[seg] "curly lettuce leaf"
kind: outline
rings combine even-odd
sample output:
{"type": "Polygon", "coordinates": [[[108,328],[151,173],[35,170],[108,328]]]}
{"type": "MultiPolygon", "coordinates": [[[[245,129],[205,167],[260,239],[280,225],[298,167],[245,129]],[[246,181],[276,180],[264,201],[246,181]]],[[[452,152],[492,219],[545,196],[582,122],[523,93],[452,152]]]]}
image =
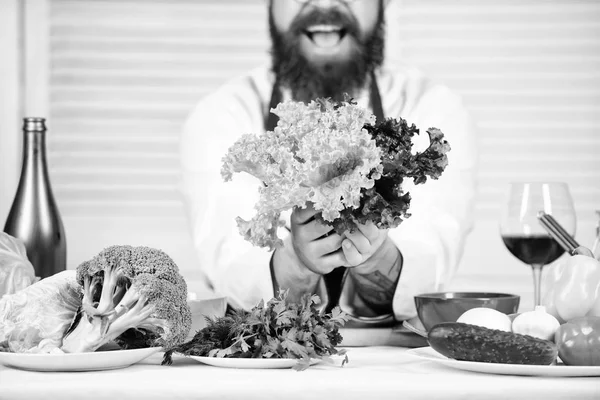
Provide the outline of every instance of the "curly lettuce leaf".
{"type": "Polygon", "coordinates": [[[389,229],[397,227],[406,219],[410,217],[409,211],[411,198],[409,193],[403,191],[402,184],[405,178],[413,179],[414,184],[424,184],[429,179],[439,179],[448,164],[447,154],[450,150],[450,146],[439,129],[431,128],[427,130],[430,140],[430,146],[423,152],[412,153],[412,138],[420,132],[413,123],[410,127],[404,119],[398,119],[388,119],[378,124],[365,126],[384,154],[382,158],[383,172],[380,178],[376,180],[373,188],[362,190],[360,206],[353,209],[347,209],[331,223],[317,215],[317,219],[334,227],[338,234],[356,229],[356,225],[372,222],[380,229],[389,229]]]}
{"type": "Polygon", "coordinates": [[[256,214],[251,220],[247,221],[239,217],[236,220],[240,234],[249,242],[258,247],[269,247],[280,246],[283,244],[281,240],[277,238],[277,228],[284,225],[284,222],[279,219],[281,213],[277,212],[267,212],[256,214]]]}
{"type": "Polygon", "coordinates": [[[260,179],[264,184],[259,188],[260,198],[255,207],[258,214],[248,222],[238,217],[238,226],[242,235],[256,245],[272,248],[282,245],[277,235],[278,217],[282,211],[296,207],[305,207],[310,201],[326,221],[333,221],[347,208],[356,208],[360,206],[361,190],[372,188],[383,169],[381,162],[381,151],[364,126],[375,119],[371,114],[351,102],[337,104],[323,100],[309,103],[283,102],[272,111],[280,117],[277,128],[260,135],[245,135],[233,145],[223,159],[222,175],[225,181],[230,180],[234,173],[246,172],[260,179]]]}
{"type": "Polygon", "coordinates": [[[228,182],[235,173],[246,172],[260,179],[263,184],[259,189],[260,198],[255,206],[256,214],[249,222],[238,217],[237,222],[241,234],[254,245],[271,249],[283,245],[277,234],[277,228],[282,225],[278,218],[282,211],[296,207],[304,208],[310,202],[318,212],[317,219],[334,228],[338,234],[356,229],[357,225],[370,221],[380,228],[395,228],[410,216],[410,194],[403,191],[403,179],[412,179],[415,184],[423,184],[429,179],[438,179],[448,164],[447,153],[451,148],[438,128],[427,129],[431,144],[424,152],[412,154],[413,138],[420,131],[414,124],[410,125],[402,118],[386,120],[376,124],[374,115],[350,101],[335,103],[327,99],[320,99],[307,104],[289,101],[280,104],[272,111],[280,117],[276,129],[260,135],[246,134],[233,145],[223,159],[222,177],[228,182]]]}

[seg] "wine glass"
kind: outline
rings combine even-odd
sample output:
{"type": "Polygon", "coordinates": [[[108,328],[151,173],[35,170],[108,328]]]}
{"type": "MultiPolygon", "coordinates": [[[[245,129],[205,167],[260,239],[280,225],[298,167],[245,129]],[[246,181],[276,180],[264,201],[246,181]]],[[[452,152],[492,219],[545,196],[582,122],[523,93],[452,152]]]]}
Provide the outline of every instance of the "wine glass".
{"type": "Polygon", "coordinates": [[[576,227],[576,216],[568,185],[562,182],[514,182],[509,185],[508,202],[504,210],[500,225],[500,231],[503,242],[511,253],[521,261],[531,266],[533,272],[534,286],[534,306],[541,305],[541,281],[543,267],[559,258],[565,251],[546,231],[538,219],[538,213],[542,211],[553,216],[556,220],[572,237],[575,233],[576,227]]]}

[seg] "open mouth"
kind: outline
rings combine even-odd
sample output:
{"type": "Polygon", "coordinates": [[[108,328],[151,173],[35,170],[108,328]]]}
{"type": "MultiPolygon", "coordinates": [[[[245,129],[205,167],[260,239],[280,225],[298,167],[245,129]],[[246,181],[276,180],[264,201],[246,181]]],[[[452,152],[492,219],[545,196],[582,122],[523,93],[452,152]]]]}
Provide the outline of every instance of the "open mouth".
{"type": "Polygon", "coordinates": [[[347,32],[343,27],[334,25],[314,25],[307,28],[304,32],[307,36],[316,46],[324,48],[334,47],[334,46],[338,45],[345,36],[347,32]]]}

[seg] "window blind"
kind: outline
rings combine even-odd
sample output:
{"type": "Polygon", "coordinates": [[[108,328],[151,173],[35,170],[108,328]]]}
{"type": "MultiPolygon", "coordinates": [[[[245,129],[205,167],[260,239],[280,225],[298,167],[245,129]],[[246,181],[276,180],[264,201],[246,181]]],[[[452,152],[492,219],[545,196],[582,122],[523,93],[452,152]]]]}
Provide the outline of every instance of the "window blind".
{"type": "MultiPolygon", "coordinates": [[[[178,144],[181,125],[196,101],[229,79],[269,60],[265,1],[204,0],[200,1],[50,0],[50,110],[51,132],[48,143],[52,180],[70,240],[69,263],[71,267],[99,251],[102,246],[120,242],[156,245],[170,252],[188,276],[193,278],[197,269],[178,190],[178,144]]],[[[528,271],[506,251],[498,235],[497,222],[508,182],[515,180],[557,180],[569,182],[579,216],[578,239],[591,246],[595,222],[594,209],[600,209],[600,73],[600,3],[593,0],[502,0],[403,0],[392,4],[388,12],[387,63],[419,65],[427,74],[461,94],[476,123],[482,149],[476,212],[477,224],[467,246],[460,273],[483,273],[482,261],[490,257],[502,260],[508,272],[528,271]]]]}
{"type": "Polygon", "coordinates": [[[70,268],[95,254],[104,246],[121,243],[151,245],[167,251],[179,265],[188,280],[198,279],[198,267],[178,190],[179,178],[178,144],[180,131],[186,116],[198,100],[230,78],[267,61],[266,12],[262,2],[232,1],[53,1],[50,14],[51,78],[50,102],[52,134],[49,138],[49,156],[52,160],[52,179],[70,240],[69,253],[70,268]]]}
{"type": "MultiPolygon", "coordinates": [[[[529,269],[509,254],[499,237],[498,224],[509,181],[527,180],[564,181],[569,184],[578,217],[577,240],[591,247],[594,238],[596,218],[593,211],[600,208],[600,35],[600,3],[593,1],[534,0],[516,1],[478,1],[404,0],[400,16],[401,25],[399,43],[404,61],[421,66],[429,75],[445,83],[462,95],[465,103],[475,121],[480,142],[480,166],[475,228],[469,239],[460,270],[461,274],[498,274],[530,275],[529,269]]],[[[530,290],[530,278],[523,276],[530,290]]]]}

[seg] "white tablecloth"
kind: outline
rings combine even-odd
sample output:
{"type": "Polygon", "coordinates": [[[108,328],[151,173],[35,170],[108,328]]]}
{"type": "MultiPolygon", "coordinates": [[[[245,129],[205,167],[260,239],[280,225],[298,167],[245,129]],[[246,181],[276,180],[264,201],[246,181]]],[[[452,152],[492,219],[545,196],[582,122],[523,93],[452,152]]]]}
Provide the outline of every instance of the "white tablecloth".
{"type": "Polygon", "coordinates": [[[380,346],[364,348],[349,348],[350,363],[343,367],[320,364],[301,372],[290,370],[237,370],[207,366],[190,359],[179,359],[171,366],[160,366],[160,353],[130,368],[107,371],[71,373],[53,373],[29,372],[0,366],[0,399],[55,399],[59,400],[102,399],[120,400],[129,399],[275,399],[287,400],[292,399],[404,399],[475,399],[479,400],[506,399],[600,399],[600,378],[557,378],[491,375],[456,370],[406,354],[406,348],[380,346]]]}

